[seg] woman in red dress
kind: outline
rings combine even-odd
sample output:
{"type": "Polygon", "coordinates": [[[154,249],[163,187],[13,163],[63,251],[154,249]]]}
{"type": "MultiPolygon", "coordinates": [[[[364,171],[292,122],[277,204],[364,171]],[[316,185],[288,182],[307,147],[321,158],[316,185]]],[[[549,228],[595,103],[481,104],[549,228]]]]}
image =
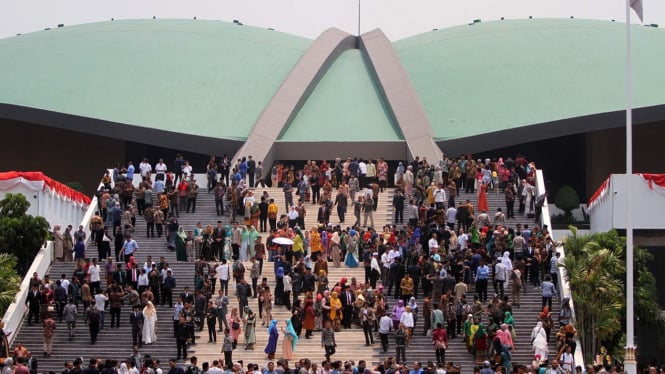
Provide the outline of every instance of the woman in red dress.
{"type": "Polygon", "coordinates": [[[478,210],[481,212],[487,212],[488,210],[488,204],[486,192],[488,186],[484,183],[483,182],[478,190],[478,210]]]}

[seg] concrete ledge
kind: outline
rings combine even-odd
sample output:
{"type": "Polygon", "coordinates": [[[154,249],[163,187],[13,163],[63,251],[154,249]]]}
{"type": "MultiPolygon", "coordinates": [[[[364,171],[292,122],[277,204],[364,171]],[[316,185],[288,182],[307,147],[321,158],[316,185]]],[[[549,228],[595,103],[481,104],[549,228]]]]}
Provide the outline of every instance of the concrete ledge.
{"type": "Polygon", "coordinates": [[[442,157],[442,152],[433,140],[433,132],[423,106],[407,73],[400,61],[390,41],[382,31],[377,29],[360,36],[359,47],[364,54],[369,67],[382,94],[388,104],[391,113],[401,130],[406,142],[408,156],[412,159],[418,156],[425,157],[431,162],[438,162],[442,157]]]}
{"type": "MultiPolygon", "coordinates": [[[[263,161],[265,174],[270,171],[270,167],[275,160],[275,148],[273,144],[288,127],[319,81],[342,52],[356,47],[356,37],[335,28],[331,28],[323,32],[313,43],[301,58],[275,94],[256,122],[245,144],[234,156],[234,160],[251,154],[256,161],[263,161]]],[[[297,159],[303,159],[302,153],[297,159]]]]}

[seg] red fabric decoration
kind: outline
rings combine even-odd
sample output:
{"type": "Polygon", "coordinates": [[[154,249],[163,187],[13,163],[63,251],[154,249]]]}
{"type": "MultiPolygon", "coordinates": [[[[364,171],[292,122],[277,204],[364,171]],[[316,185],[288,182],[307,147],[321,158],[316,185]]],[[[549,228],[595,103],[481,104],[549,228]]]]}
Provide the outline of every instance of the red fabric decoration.
{"type": "Polygon", "coordinates": [[[31,181],[43,181],[45,190],[47,188],[51,191],[59,195],[78,203],[90,204],[91,198],[86,195],[67,186],[45,175],[41,172],[23,172],[12,171],[8,172],[0,173],[0,181],[21,178],[31,181]]]}
{"type": "Polygon", "coordinates": [[[644,173],[640,175],[648,182],[650,190],[651,189],[653,189],[653,183],[654,183],[661,187],[665,187],[665,174],[650,174],[644,173]]]}
{"type": "Polygon", "coordinates": [[[592,206],[593,202],[600,197],[604,190],[608,187],[610,179],[610,175],[595,192],[591,197],[588,202],[588,207],[592,206]]]}

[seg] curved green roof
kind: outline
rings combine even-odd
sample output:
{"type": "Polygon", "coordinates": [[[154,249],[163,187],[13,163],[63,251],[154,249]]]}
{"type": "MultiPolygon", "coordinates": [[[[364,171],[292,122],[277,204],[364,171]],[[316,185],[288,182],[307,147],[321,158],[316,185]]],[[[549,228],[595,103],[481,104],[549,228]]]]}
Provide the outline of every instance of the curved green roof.
{"type": "Polygon", "coordinates": [[[401,132],[393,121],[385,102],[378,90],[359,49],[345,51],[341,54],[318,83],[292,122],[281,136],[279,141],[321,141],[324,137],[326,141],[340,142],[365,141],[369,139],[376,141],[394,141],[403,140],[401,132]]]}
{"type": "MultiPolygon", "coordinates": [[[[431,32],[395,42],[394,46],[422,101],[437,140],[460,139],[530,125],[625,109],[625,24],[609,22],[573,19],[522,20],[483,22],[431,32]]],[[[632,29],[633,99],[635,108],[665,104],[665,73],[665,30],[635,25],[632,29]]]]}
{"type": "Polygon", "coordinates": [[[228,139],[245,139],[259,116],[277,89],[310,44],[311,40],[274,31],[216,21],[192,20],[127,20],[97,23],[53,29],[0,40],[0,103],[22,106],[174,132],[228,139]]]}

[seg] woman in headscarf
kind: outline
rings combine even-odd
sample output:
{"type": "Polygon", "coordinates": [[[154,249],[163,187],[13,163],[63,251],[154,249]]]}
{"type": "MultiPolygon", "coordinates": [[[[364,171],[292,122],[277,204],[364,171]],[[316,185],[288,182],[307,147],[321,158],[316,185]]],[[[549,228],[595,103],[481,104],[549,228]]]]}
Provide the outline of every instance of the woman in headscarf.
{"type": "Polygon", "coordinates": [[[542,322],[539,321],[533,329],[531,335],[532,348],[536,356],[540,354],[541,360],[547,360],[548,350],[548,343],[546,333],[544,328],[542,322]]]}
{"type": "Polygon", "coordinates": [[[511,335],[511,338],[515,339],[516,333],[514,323],[514,319],[511,312],[509,311],[505,311],[503,320],[504,324],[508,325],[509,331],[511,335]]]}
{"type": "Polygon", "coordinates": [[[256,241],[259,236],[259,234],[254,225],[249,228],[248,235],[248,241],[249,239],[248,250],[249,258],[255,257],[256,256],[255,245],[256,241]]]}
{"type": "Polygon", "coordinates": [[[410,346],[411,337],[415,323],[414,315],[412,312],[411,307],[407,305],[404,310],[400,318],[400,323],[405,327],[406,333],[406,342],[407,346],[410,346]]]}
{"type": "Polygon", "coordinates": [[[245,350],[253,350],[256,342],[255,330],[256,322],[256,316],[247,304],[244,308],[244,316],[243,320],[244,334],[245,350]]]}
{"type": "Polygon", "coordinates": [[[276,284],[274,291],[274,297],[275,305],[281,305],[284,297],[284,268],[281,266],[279,266],[275,274],[276,284]]]}
{"type": "Polygon", "coordinates": [[[322,230],[321,234],[322,254],[327,261],[329,261],[329,256],[328,252],[329,246],[329,240],[328,233],[326,230],[322,230]]]}
{"type": "Polygon", "coordinates": [[[285,333],[282,346],[283,354],[283,359],[289,360],[293,360],[293,350],[294,352],[297,344],[298,337],[294,328],[292,324],[291,320],[287,319],[286,322],[286,329],[282,328],[282,332],[285,333]]]}
{"type": "Polygon", "coordinates": [[[269,334],[268,342],[264,350],[267,355],[269,360],[273,360],[275,357],[275,353],[277,348],[277,344],[279,336],[279,333],[277,325],[278,321],[273,319],[270,323],[270,325],[268,328],[268,336],[269,334]]]}
{"type": "Polygon", "coordinates": [[[506,251],[504,251],[502,259],[501,257],[501,261],[505,268],[505,288],[509,287],[510,283],[510,276],[508,276],[512,273],[513,267],[513,266],[512,262],[510,258],[510,252],[506,251]]]}
{"type": "Polygon", "coordinates": [[[331,244],[331,248],[330,252],[333,263],[336,268],[339,268],[341,263],[340,258],[340,239],[339,232],[335,231],[332,235],[330,242],[331,244]]]}
{"type": "Polygon", "coordinates": [[[335,331],[339,332],[342,318],[343,318],[342,305],[341,301],[338,296],[338,292],[333,291],[330,295],[330,319],[332,322],[332,326],[335,331]]]}
{"type": "Polygon", "coordinates": [[[312,333],[315,327],[316,313],[314,309],[314,303],[312,297],[306,297],[305,301],[305,305],[303,323],[303,327],[306,331],[305,338],[307,339],[311,339],[312,333]]]}
{"type": "Polygon", "coordinates": [[[176,261],[187,261],[186,241],[187,237],[183,226],[179,226],[178,230],[175,243],[176,253],[176,261]]]}
{"type": "Polygon", "coordinates": [[[468,314],[466,321],[465,321],[463,326],[464,330],[464,339],[469,353],[472,353],[473,349],[473,333],[471,329],[471,328],[473,324],[473,314],[468,314]]]}
{"type": "Polygon", "coordinates": [[[313,261],[316,261],[322,253],[322,247],[321,236],[317,228],[313,227],[310,231],[310,240],[311,256],[313,261]]]}
{"type": "Polygon", "coordinates": [[[155,342],[157,338],[156,335],[156,329],[157,313],[155,308],[152,302],[149,300],[143,310],[144,321],[143,326],[142,335],[142,339],[145,344],[149,345],[155,342]]]}
{"type": "Polygon", "coordinates": [[[474,324],[472,327],[472,331],[477,322],[477,328],[474,335],[474,356],[478,357],[478,355],[481,355],[480,358],[486,358],[487,350],[488,346],[487,342],[488,336],[486,332],[485,328],[477,316],[474,320],[474,324]],[[482,357],[483,354],[486,357],[482,357]]]}
{"type": "Polygon", "coordinates": [[[64,250],[65,252],[64,238],[61,232],[61,225],[55,225],[53,230],[54,240],[54,255],[57,261],[64,261],[64,250]]]}
{"type": "Polygon", "coordinates": [[[294,254],[296,261],[305,256],[304,236],[302,232],[299,227],[294,228],[295,234],[292,239],[294,243],[292,246],[292,250],[294,254]]]}
{"type": "Polygon", "coordinates": [[[514,345],[511,333],[507,324],[505,323],[504,323],[500,325],[500,329],[501,333],[497,332],[497,337],[499,337],[504,352],[508,352],[509,353],[514,349],[514,345]]]}
{"type": "Polygon", "coordinates": [[[549,306],[545,306],[542,311],[539,315],[538,320],[540,322],[542,322],[542,326],[546,334],[546,341],[550,342],[549,341],[551,330],[553,323],[550,310],[549,311],[549,306]]]}
{"type": "Polygon", "coordinates": [[[414,325],[414,327],[417,322],[418,316],[418,305],[417,305],[415,297],[411,297],[409,300],[408,305],[410,308],[413,315],[414,325]]]}
{"type": "MultiPolygon", "coordinates": [[[[476,344],[479,336],[478,332],[481,327],[481,325],[479,321],[479,317],[474,317],[469,321],[468,319],[469,325],[469,341],[468,348],[470,352],[475,359],[477,353],[476,344]]],[[[465,324],[466,326],[466,321],[465,324]]]]}
{"type": "Polygon", "coordinates": [[[349,240],[348,240],[346,257],[345,260],[345,264],[347,267],[354,268],[358,266],[357,250],[358,246],[358,240],[359,240],[357,231],[353,230],[350,230],[349,240]]]}
{"type": "Polygon", "coordinates": [[[392,317],[393,325],[393,329],[397,329],[400,323],[402,315],[405,311],[403,299],[402,301],[401,298],[393,308],[391,316],[392,317]]]}
{"type": "Polygon", "coordinates": [[[128,374],[129,372],[127,365],[127,363],[123,362],[120,364],[120,368],[118,369],[118,373],[121,374],[128,374]]]}
{"type": "Polygon", "coordinates": [[[233,345],[235,349],[236,345],[237,347],[238,339],[241,333],[241,329],[239,312],[237,307],[234,307],[231,312],[228,318],[228,326],[230,326],[230,334],[233,340],[233,345]]]}
{"type": "Polygon", "coordinates": [[[245,262],[249,260],[249,249],[252,245],[250,237],[250,233],[246,225],[241,225],[241,240],[239,252],[240,261],[245,262]]]}

